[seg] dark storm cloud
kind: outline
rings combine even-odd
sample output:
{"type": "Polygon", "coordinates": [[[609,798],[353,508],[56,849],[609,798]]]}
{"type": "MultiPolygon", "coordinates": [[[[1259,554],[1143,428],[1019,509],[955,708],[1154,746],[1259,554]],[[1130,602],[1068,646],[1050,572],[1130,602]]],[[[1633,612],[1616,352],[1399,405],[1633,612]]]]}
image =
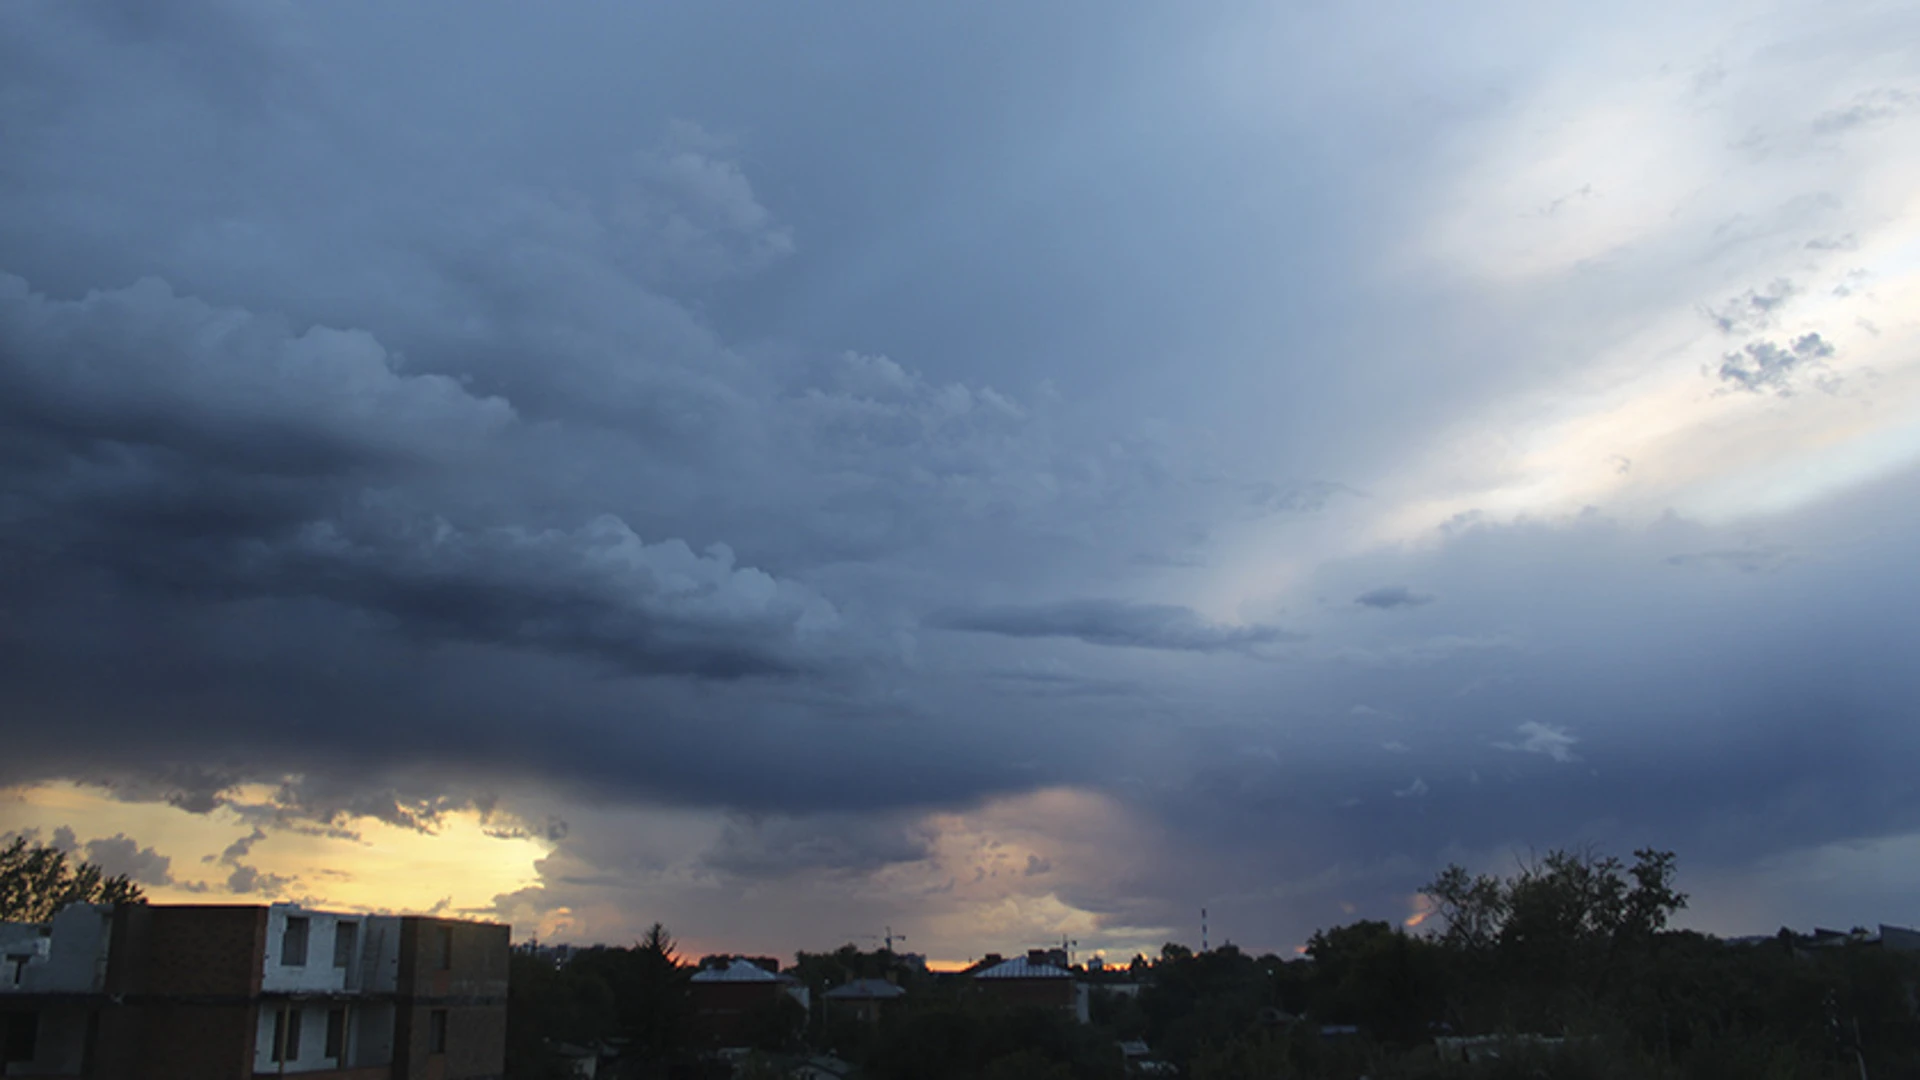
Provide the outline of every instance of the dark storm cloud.
{"type": "Polygon", "coordinates": [[[727,822],[716,845],[703,856],[703,863],[716,871],[751,880],[810,871],[853,875],[869,873],[893,864],[921,861],[931,853],[931,834],[908,821],[895,820],[885,815],[868,818],[834,815],[814,817],[734,818],[727,822]]]}
{"type": "Polygon", "coordinates": [[[1072,638],[1092,645],[1203,652],[1245,650],[1255,646],[1299,640],[1299,636],[1278,627],[1260,624],[1235,626],[1209,622],[1190,609],[1174,605],[1134,603],[1105,600],[1079,600],[1028,606],[1011,605],[938,611],[930,616],[927,624],[938,628],[985,633],[1017,638],[1072,638]]]}
{"type": "MultiPolygon", "coordinates": [[[[1913,825],[1909,664],[1912,479],[1886,482],[1872,507],[1821,505],[1727,526],[1523,518],[1471,508],[1478,463],[1428,478],[1434,448],[1463,429],[1530,446],[1509,421],[1590,361],[1623,328],[1707,319],[1732,338],[1684,361],[1721,389],[1788,396],[1854,359],[1855,338],[1784,330],[1811,265],[1748,266],[1768,246],[1808,261],[1885,248],[1866,193],[1739,158],[1698,162],[1726,185],[1742,238],[1724,259],[1683,239],[1721,231],[1657,192],[1570,174],[1511,198],[1487,180],[1530,176],[1538,138],[1618,94],[1614,71],[1562,72],[1577,25],[1528,30],[1489,8],[1407,10],[1398,21],[1066,6],[930,18],[897,4],[794,13],[427,4],[414,23],[350,3],[17,4],[0,17],[0,693],[0,712],[19,719],[0,778],[76,777],[258,830],[350,830],[363,817],[424,831],[532,785],[587,803],[728,815],[691,872],[735,883],[883,873],[926,854],[915,812],[1059,785],[1093,786],[1178,842],[1109,889],[1076,883],[1064,855],[1033,856],[1061,897],[1141,926],[1182,926],[1209,892],[1271,939],[1345,917],[1336,898],[1395,903],[1448,853],[1587,839],[1664,843],[1721,863],[1913,825]],[[1567,252],[1578,272],[1407,252],[1446,226],[1447,198],[1502,192],[1485,225],[1553,229],[1512,239],[1470,227],[1471,251],[1567,252]],[[1373,543],[1380,517],[1432,499],[1467,508],[1420,543],[1373,543]],[[1526,152],[1459,171],[1511,122],[1526,152]]],[[[1733,65],[1692,103],[1620,113],[1654,135],[1670,107],[1707,125],[1685,144],[1707,155],[1754,130],[1837,152],[1907,115],[1907,90],[1783,103],[1775,71],[1756,59],[1748,97],[1733,65]]],[[[541,814],[496,831],[547,837],[568,879],[646,885],[627,837],[548,829],[541,814]]],[[[1691,447],[1634,453],[1628,484],[1657,483],[1691,447]]],[[[225,861],[234,891],[292,888],[246,864],[244,846],[225,861]]],[[[1837,30],[1795,62],[1855,66],[1837,30]]],[[[1622,387],[1655,370],[1619,367],[1592,377],[1622,387]]],[[[152,874],[154,851],[101,849],[152,874]]]]}
{"type": "Polygon", "coordinates": [[[1363,593],[1355,598],[1355,603],[1367,607],[1383,610],[1424,605],[1433,602],[1434,597],[1416,592],[1404,585],[1381,586],[1363,593]]]}
{"type": "Polygon", "coordinates": [[[17,276],[0,275],[0,406],[13,437],[32,435],[81,450],[107,444],[163,449],[189,457],[199,468],[228,462],[265,474],[309,475],[409,459],[443,459],[511,422],[512,409],[498,398],[476,398],[446,376],[404,373],[394,357],[367,333],[313,327],[296,334],[284,322],[176,296],[164,281],[151,279],[64,303],[36,294],[17,276]]]}
{"type": "Polygon", "coordinates": [[[830,605],[803,588],[737,564],[724,544],[696,554],[681,540],[647,543],[616,517],[604,514],[576,529],[462,526],[420,505],[424,492],[407,489],[410,465],[465,456],[513,420],[504,401],[472,397],[444,375],[406,375],[371,336],[316,328],[294,336],[281,324],[179,298],[157,281],[63,305],[31,293],[18,278],[0,279],[0,378],[10,430],[5,445],[16,491],[8,547],[60,562],[82,547],[89,562],[126,578],[208,596],[318,597],[388,618],[403,632],[591,654],[628,671],[726,678],[793,672],[801,660],[785,652],[807,628],[826,629],[838,620],[830,605]]]}

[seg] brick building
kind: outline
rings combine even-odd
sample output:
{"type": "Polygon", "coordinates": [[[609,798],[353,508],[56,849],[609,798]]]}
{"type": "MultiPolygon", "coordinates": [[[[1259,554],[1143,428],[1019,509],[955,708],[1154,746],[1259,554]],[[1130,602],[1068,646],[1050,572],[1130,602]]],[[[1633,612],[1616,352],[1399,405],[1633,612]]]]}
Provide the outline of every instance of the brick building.
{"type": "Polygon", "coordinates": [[[0,1075],[153,1080],[299,1075],[320,1080],[482,1080],[503,1075],[509,933],[504,925],[408,916],[372,916],[313,911],[295,906],[133,905],[71,905],[47,924],[0,924],[0,1075]]]}
{"type": "Polygon", "coordinates": [[[823,996],[830,1014],[847,1017],[868,1023],[877,1023],[886,1010],[895,1006],[906,997],[906,990],[895,983],[884,979],[859,979],[827,991],[823,996]]]}
{"type": "Polygon", "coordinates": [[[973,972],[973,978],[983,991],[1003,1003],[1018,1007],[1055,1008],[1072,1013],[1080,1023],[1089,1021],[1088,987],[1076,981],[1070,970],[1054,964],[1047,950],[1031,950],[1026,956],[992,963],[973,972]]]}
{"type": "Polygon", "coordinates": [[[758,1030],[781,1024],[784,1017],[803,1027],[810,1010],[810,990],[791,975],[780,974],[744,958],[722,959],[692,975],[689,988],[696,1032],[702,1040],[722,1048],[749,1044],[758,1030]]]}

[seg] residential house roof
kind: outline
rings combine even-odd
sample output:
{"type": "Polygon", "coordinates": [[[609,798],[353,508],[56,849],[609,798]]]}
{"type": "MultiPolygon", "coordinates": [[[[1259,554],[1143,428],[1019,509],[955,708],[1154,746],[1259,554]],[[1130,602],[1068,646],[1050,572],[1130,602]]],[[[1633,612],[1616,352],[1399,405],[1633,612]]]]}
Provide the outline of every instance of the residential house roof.
{"type": "Polygon", "coordinates": [[[1038,963],[1026,957],[1016,957],[975,973],[974,977],[978,979],[1071,979],[1073,974],[1065,969],[1042,962],[1038,963]]]}
{"type": "Polygon", "coordinates": [[[771,983],[783,981],[779,976],[745,960],[735,960],[726,964],[703,970],[693,975],[691,981],[703,983],[722,982],[746,982],[771,983]]]}

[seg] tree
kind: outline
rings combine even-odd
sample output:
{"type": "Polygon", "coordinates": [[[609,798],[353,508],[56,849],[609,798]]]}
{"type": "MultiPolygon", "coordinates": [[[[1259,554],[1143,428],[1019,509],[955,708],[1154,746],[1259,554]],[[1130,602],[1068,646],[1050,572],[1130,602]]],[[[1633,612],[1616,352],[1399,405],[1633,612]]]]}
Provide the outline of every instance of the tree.
{"type": "Polygon", "coordinates": [[[1536,862],[1524,864],[1511,879],[1472,874],[1453,864],[1421,889],[1433,902],[1446,927],[1440,936],[1442,944],[1465,949],[1553,949],[1570,942],[1600,940],[1619,941],[1649,938],[1664,929],[1671,914],[1686,907],[1688,896],[1674,890],[1675,856],[1671,852],[1643,849],[1635,852],[1636,862],[1629,870],[1616,858],[1585,851],[1555,850],[1536,862]]]}
{"type": "Polygon", "coordinates": [[[1626,992],[1639,978],[1630,959],[1646,955],[1674,912],[1686,907],[1687,897],[1673,888],[1675,860],[1673,853],[1642,848],[1630,869],[1615,858],[1588,851],[1555,850],[1507,878],[1469,875],[1463,867],[1451,866],[1422,888],[1446,924],[1438,939],[1455,956],[1457,977],[1451,998],[1456,1018],[1475,1026],[1506,1024],[1541,1030],[1557,1030],[1584,1013],[1590,1013],[1602,998],[1626,992]]]}
{"type": "Polygon", "coordinates": [[[1359,1025],[1375,1037],[1404,1043],[1425,1040],[1428,1024],[1439,1017],[1442,989],[1435,944],[1411,936],[1383,921],[1365,921],[1314,933],[1307,947],[1312,964],[1312,986],[1316,1017],[1322,1022],[1359,1025]]]}
{"type": "Polygon", "coordinates": [[[1504,882],[1489,875],[1470,875],[1464,867],[1452,863],[1421,890],[1430,900],[1445,926],[1440,938],[1442,945],[1469,950],[1490,948],[1496,940],[1507,913],[1507,894],[1504,882]]]}
{"type": "Polygon", "coordinates": [[[107,877],[99,866],[83,861],[70,866],[65,852],[49,845],[28,842],[25,837],[17,837],[0,852],[0,921],[45,922],[68,904],[79,902],[110,904],[145,902],[142,890],[125,875],[107,877]]]}
{"type": "Polygon", "coordinates": [[[686,1045],[692,1012],[687,993],[687,984],[691,973],[681,965],[675,951],[677,943],[657,921],[652,925],[632,953],[630,995],[623,1008],[625,1024],[629,1034],[643,1051],[662,1059],[670,1057],[686,1045]]]}

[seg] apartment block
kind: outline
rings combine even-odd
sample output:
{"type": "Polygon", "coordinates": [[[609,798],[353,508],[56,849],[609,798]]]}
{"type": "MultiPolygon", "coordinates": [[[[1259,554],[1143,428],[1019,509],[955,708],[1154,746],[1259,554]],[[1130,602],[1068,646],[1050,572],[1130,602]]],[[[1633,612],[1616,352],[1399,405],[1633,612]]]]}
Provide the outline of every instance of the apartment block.
{"type": "Polygon", "coordinates": [[[384,916],[315,911],[295,906],[132,905],[71,905],[47,924],[0,924],[0,1075],[155,1080],[297,1075],[314,1080],[485,1080],[503,1075],[509,932],[505,925],[411,916],[384,916]]]}

